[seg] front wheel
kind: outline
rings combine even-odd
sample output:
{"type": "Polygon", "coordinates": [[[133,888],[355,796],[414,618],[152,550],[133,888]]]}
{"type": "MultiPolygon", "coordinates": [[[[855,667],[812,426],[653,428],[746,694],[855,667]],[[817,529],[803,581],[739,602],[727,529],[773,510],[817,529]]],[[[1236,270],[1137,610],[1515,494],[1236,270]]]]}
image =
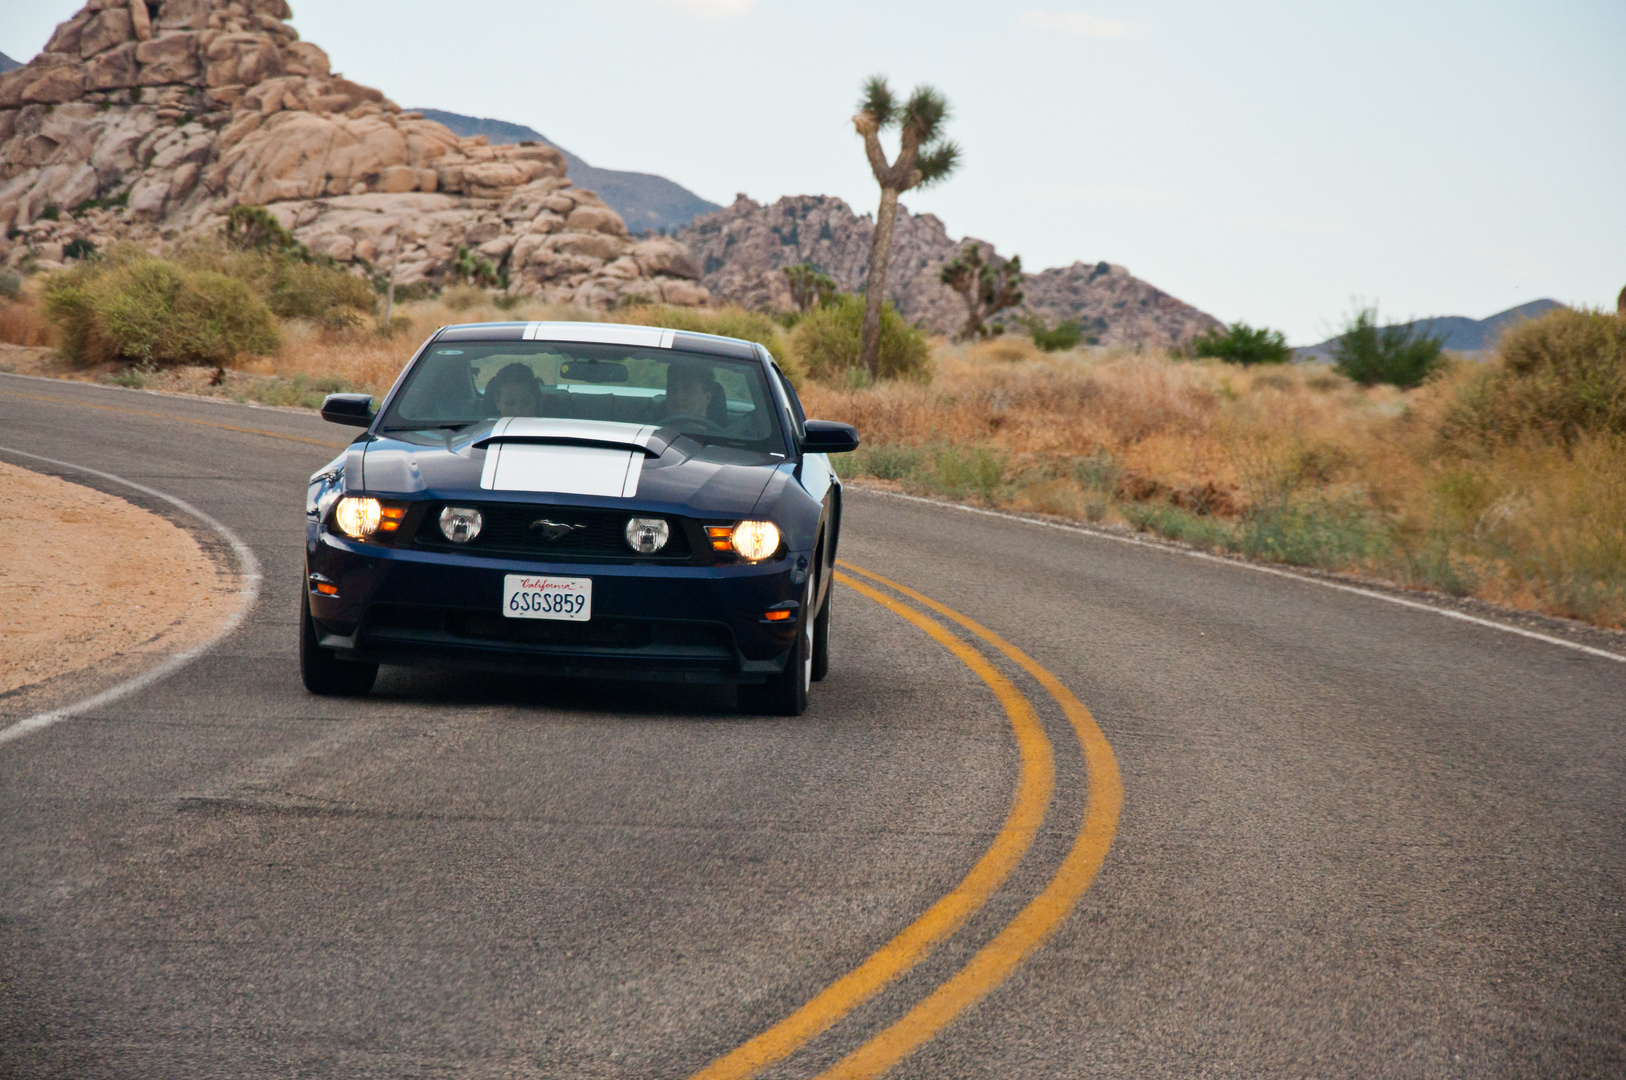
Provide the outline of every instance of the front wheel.
{"type": "Polygon", "coordinates": [[[813,632],[815,620],[808,611],[814,595],[813,577],[809,574],[809,583],[801,608],[795,639],[783,671],[762,684],[742,686],[738,688],[738,701],[742,712],[764,715],[799,716],[806,711],[813,670],[813,632]]]}
{"type": "Polygon", "coordinates": [[[812,650],[811,681],[822,681],[827,675],[829,666],[829,639],[833,602],[834,589],[832,584],[815,620],[812,635],[812,650]]]}
{"type": "Polygon", "coordinates": [[[363,696],[369,693],[376,679],[378,664],[342,660],[319,645],[307,591],[302,587],[299,651],[300,672],[304,686],[311,693],[323,696],[363,696]]]}

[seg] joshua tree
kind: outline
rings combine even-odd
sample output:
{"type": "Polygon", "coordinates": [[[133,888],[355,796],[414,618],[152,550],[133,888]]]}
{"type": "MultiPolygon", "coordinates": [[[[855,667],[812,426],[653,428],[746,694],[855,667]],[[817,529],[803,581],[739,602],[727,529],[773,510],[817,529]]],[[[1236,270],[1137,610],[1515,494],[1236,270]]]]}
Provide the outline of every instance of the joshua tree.
{"type": "Polygon", "coordinates": [[[979,243],[972,242],[957,257],[943,266],[939,277],[942,282],[961,294],[967,306],[967,319],[960,335],[965,339],[987,336],[986,320],[998,312],[1017,306],[1024,299],[1020,284],[1024,276],[1018,254],[997,265],[984,261],[979,243]]]}
{"type": "Polygon", "coordinates": [[[959,146],[943,139],[942,128],[950,113],[945,97],[928,85],[916,86],[907,101],[899,104],[882,75],[868,78],[853,122],[858,133],[863,137],[868,160],[881,191],[865,290],[866,304],[861,336],[861,361],[872,377],[877,371],[881,315],[898,199],[902,192],[934,183],[948,177],[959,163],[959,146]],[[901,147],[895,160],[888,163],[878,133],[894,126],[899,127],[901,147]]]}
{"type": "Polygon", "coordinates": [[[783,268],[793,299],[799,311],[804,313],[814,307],[827,305],[839,291],[836,281],[816,269],[809,261],[792,266],[783,268]]]}

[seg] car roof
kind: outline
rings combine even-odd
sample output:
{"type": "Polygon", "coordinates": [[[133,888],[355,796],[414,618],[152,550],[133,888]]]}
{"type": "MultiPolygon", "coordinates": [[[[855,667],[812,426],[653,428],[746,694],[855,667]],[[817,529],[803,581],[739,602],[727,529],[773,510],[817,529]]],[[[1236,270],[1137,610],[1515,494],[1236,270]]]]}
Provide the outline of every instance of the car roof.
{"type": "Polygon", "coordinates": [[[759,359],[758,346],[750,341],[709,334],[665,328],[612,323],[560,322],[517,322],[460,324],[445,327],[435,335],[434,341],[491,342],[520,340],[595,343],[669,349],[705,353],[739,359],[759,359]]]}

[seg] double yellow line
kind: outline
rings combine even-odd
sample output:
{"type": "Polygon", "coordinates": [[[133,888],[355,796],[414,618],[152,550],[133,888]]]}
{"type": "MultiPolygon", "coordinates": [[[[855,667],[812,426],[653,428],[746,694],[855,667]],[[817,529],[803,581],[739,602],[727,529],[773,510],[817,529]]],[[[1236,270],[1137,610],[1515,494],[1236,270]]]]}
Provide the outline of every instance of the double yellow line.
{"type": "MultiPolygon", "coordinates": [[[[941,622],[844,572],[837,580],[922,629],[975,672],[991,688],[1010,720],[1021,758],[1021,776],[1004,824],[988,850],[959,884],[889,942],[789,1016],[695,1074],[692,1080],[744,1080],[794,1052],[914,967],[988,902],[1030,848],[1055,789],[1052,749],[1030,701],[978,651],[941,622]]],[[[880,1077],[999,985],[1066,920],[1102,865],[1115,833],[1122,802],[1121,780],[1112,750],[1088,709],[1058,678],[1021,650],[968,617],[904,585],[842,561],[841,567],[951,620],[990,645],[1035,679],[1058,704],[1078,737],[1089,779],[1087,804],[1071,849],[1045,888],[966,964],[895,1022],[820,1075],[819,1080],[852,1080],[880,1077]]]]}

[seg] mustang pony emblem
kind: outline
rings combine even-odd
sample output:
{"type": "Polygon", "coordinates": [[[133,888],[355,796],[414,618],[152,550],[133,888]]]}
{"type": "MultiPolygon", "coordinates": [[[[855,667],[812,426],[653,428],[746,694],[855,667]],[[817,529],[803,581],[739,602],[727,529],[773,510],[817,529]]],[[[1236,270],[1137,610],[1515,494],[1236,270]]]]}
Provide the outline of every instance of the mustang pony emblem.
{"type": "Polygon", "coordinates": [[[539,519],[531,524],[528,529],[533,531],[540,530],[548,541],[556,541],[565,537],[575,531],[585,529],[586,525],[556,522],[548,519],[539,519]]]}

